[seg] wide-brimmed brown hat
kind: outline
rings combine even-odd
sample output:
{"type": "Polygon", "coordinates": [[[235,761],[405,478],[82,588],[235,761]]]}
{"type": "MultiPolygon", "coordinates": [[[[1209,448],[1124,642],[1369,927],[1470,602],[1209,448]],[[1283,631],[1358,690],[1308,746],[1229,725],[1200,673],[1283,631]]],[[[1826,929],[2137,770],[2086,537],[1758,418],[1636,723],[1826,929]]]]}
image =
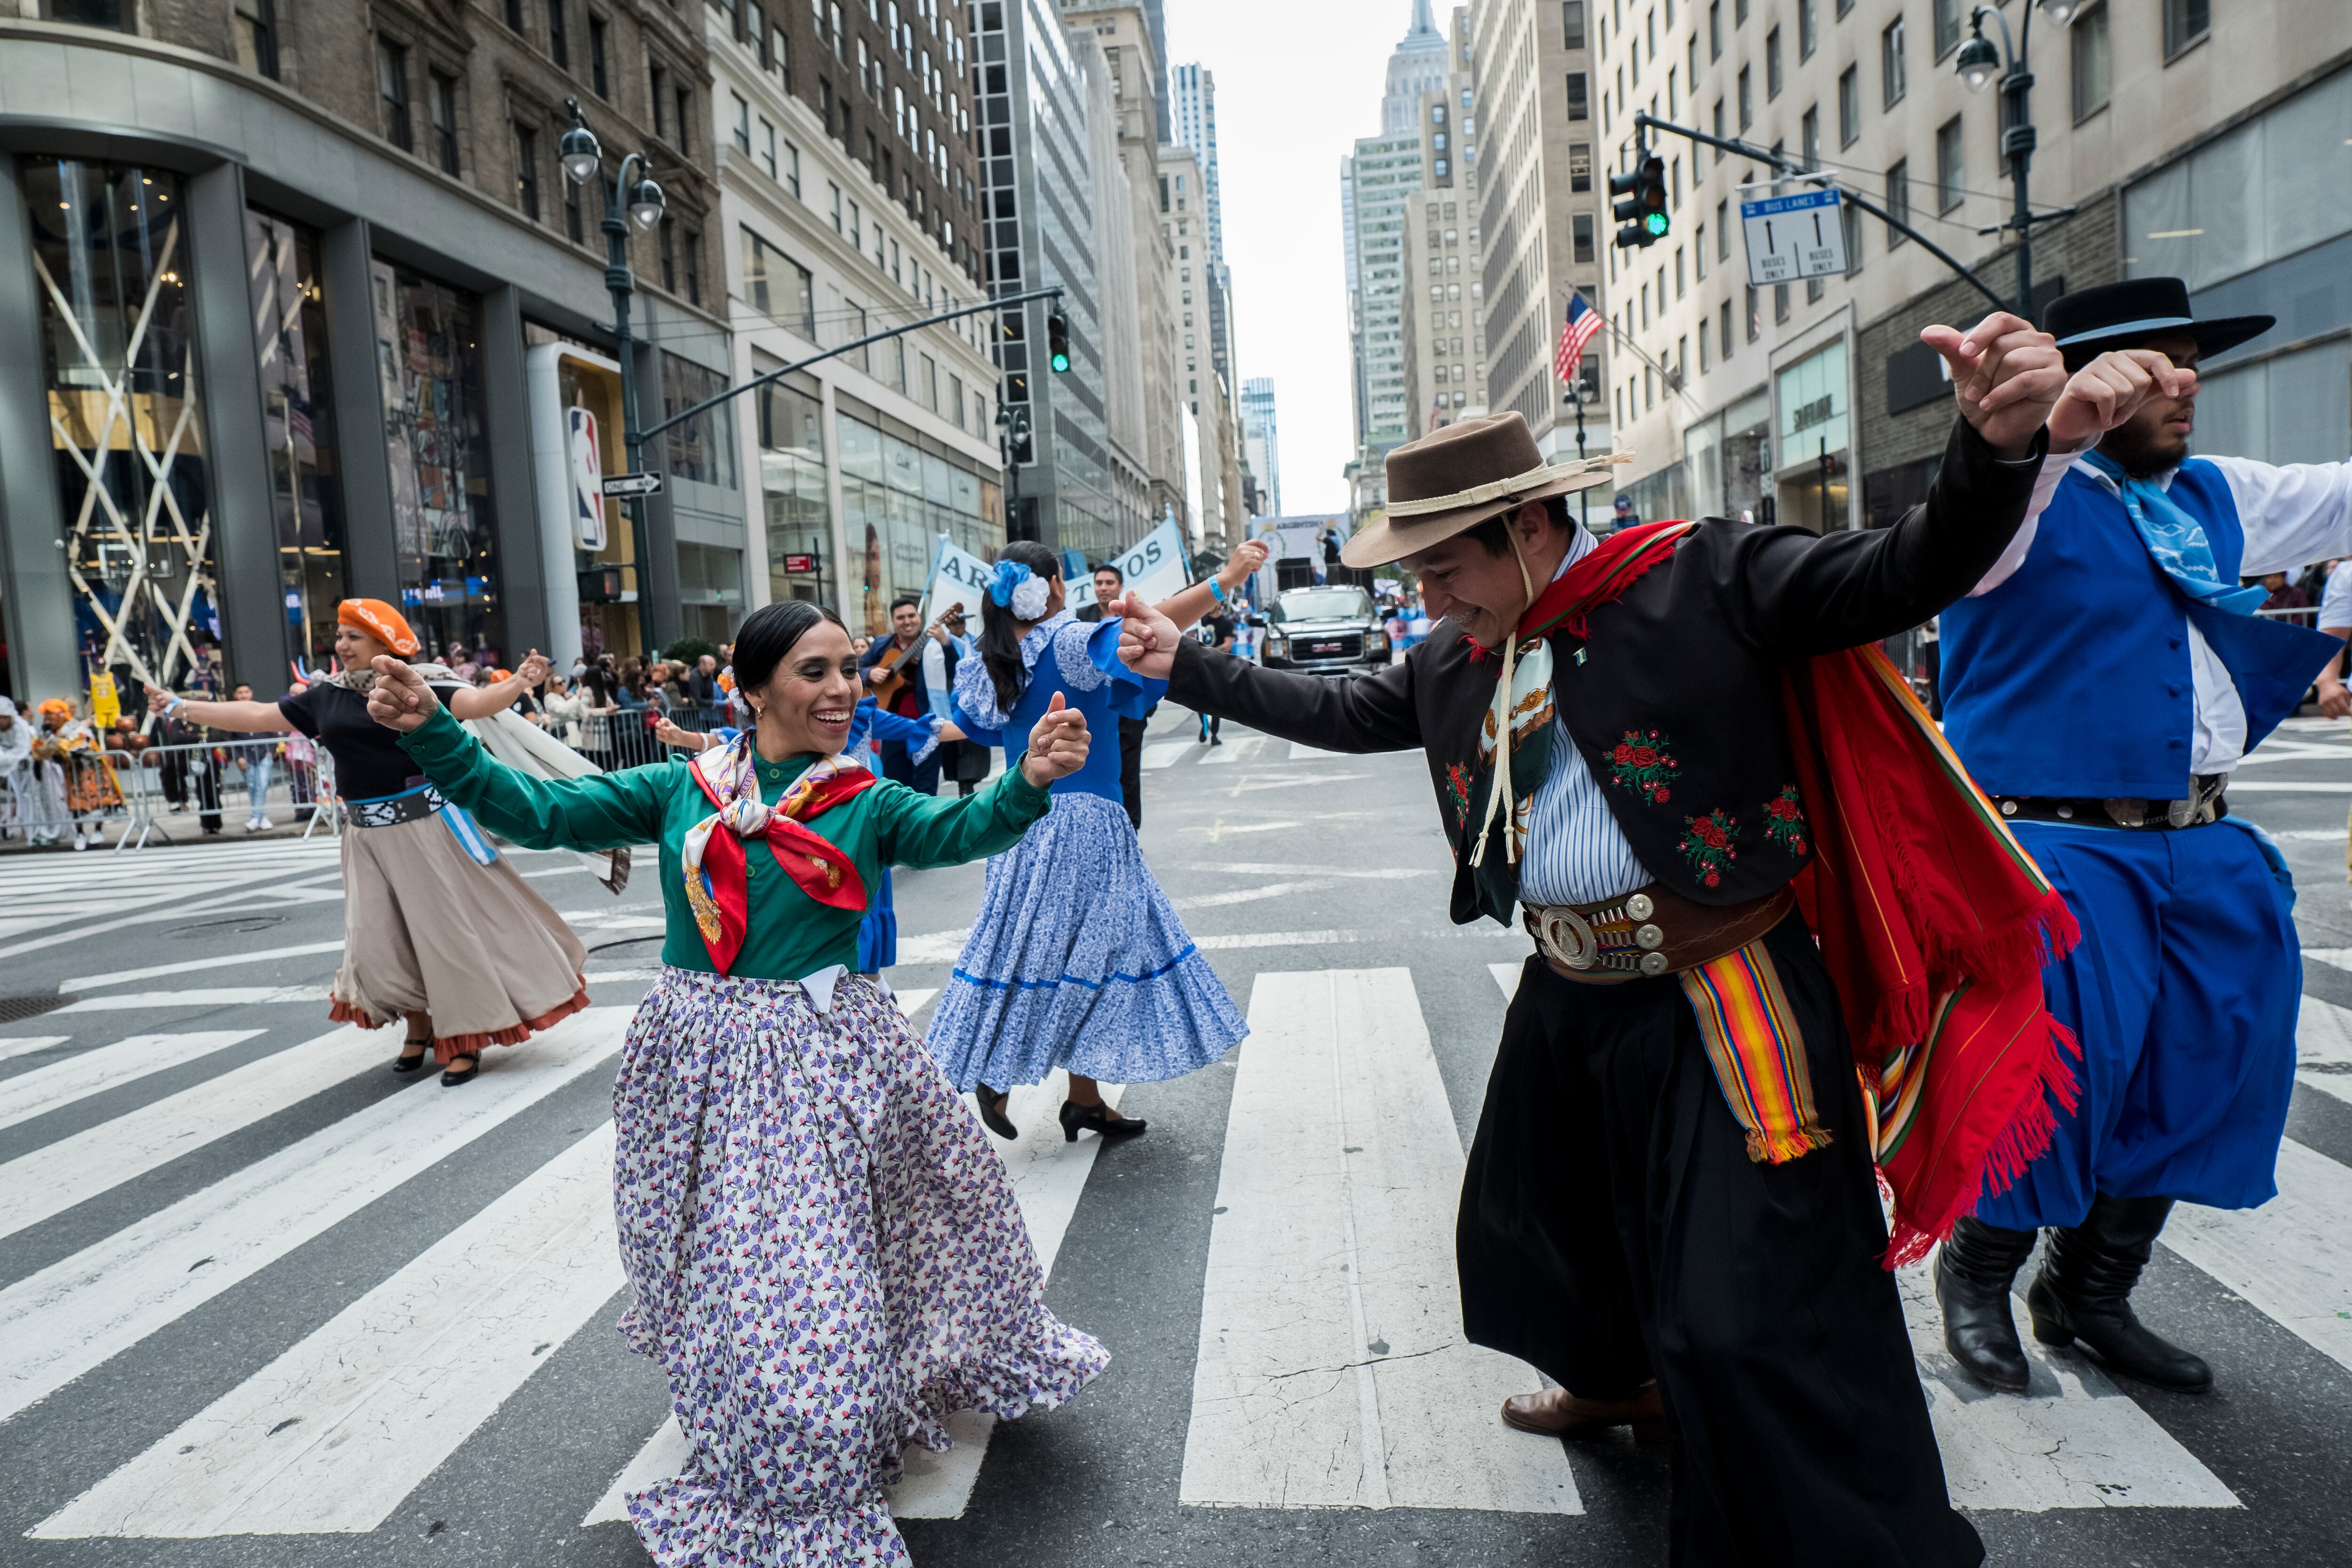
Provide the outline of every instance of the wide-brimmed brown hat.
{"type": "Polygon", "coordinates": [[[1610,482],[1612,463],[1626,460],[1619,454],[1562,464],[1547,464],[1521,413],[1511,410],[1499,415],[1466,419],[1392,450],[1386,458],[1388,502],[1384,515],[1367,523],[1346,542],[1340,555],[1349,567],[1368,567],[1390,563],[1418,552],[1527,502],[1567,495],[1610,482]]]}

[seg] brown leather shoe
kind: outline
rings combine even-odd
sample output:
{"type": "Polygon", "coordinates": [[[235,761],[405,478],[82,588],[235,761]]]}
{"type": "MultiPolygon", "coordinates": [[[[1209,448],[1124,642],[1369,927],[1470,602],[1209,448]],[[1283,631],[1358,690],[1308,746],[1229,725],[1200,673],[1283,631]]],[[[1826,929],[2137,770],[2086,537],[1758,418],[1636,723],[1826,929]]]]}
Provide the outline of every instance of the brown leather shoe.
{"type": "Polygon", "coordinates": [[[1653,1440],[1664,1436],[1665,1425],[1660,1394],[1654,1382],[1644,1384],[1633,1397],[1614,1402],[1580,1398],[1563,1387],[1550,1387],[1532,1394],[1512,1396],[1504,1402],[1501,1413],[1503,1422],[1513,1429],[1535,1435],[1578,1439],[1598,1436],[1613,1427],[1631,1426],[1638,1440],[1653,1440]]]}

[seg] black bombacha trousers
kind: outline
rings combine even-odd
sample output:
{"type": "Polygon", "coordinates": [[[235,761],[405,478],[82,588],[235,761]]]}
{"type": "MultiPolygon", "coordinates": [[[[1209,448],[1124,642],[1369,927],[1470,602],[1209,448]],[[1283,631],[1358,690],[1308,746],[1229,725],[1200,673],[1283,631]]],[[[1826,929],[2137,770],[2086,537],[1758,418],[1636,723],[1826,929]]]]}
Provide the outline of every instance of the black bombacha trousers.
{"type": "Polygon", "coordinates": [[[1952,1508],[1894,1279],[1879,1266],[1886,1242],[1856,1077],[1832,984],[1801,921],[1792,917],[1766,939],[1807,1047],[1813,1097],[1832,1144],[1780,1165],[1754,1163],[1715,1079],[1692,1008],[1674,977],[1600,985],[1567,981],[1530,956],[1508,1013],[1466,1173],[1456,1230],[1467,1337],[1527,1361],[1580,1396],[1621,1399],[1655,1376],[1675,1432],[1670,1562],[1702,1568],[1975,1568],[1985,1553],[1974,1528],[1952,1508]]]}

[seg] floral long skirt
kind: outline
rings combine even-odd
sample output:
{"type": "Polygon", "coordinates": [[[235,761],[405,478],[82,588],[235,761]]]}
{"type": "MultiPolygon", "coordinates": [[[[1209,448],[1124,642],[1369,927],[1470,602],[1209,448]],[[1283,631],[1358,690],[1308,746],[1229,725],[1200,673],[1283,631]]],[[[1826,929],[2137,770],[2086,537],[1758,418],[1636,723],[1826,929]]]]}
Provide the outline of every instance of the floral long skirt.
{"type": "Polygon", "coordinates": [[[635,1015],[615,1089],[617,1224],[635,1300],[619,1325],[631,1348],[661,1363],[693,1455],[685,1472],[629,1499],[630,1515],[647,1551],[666,1568],[908,1563],[883,1497],[909,1443],[945,1450],[950,1414],[973,1408],[1007,1419],[1067,1401],[1108,1363],[1104,1347],[1045,1310],[1043,1278],[1003,1163],[886,992],[867,977],[845,977],[819,1014],[798,984],[667,970],[635,1015]]]}

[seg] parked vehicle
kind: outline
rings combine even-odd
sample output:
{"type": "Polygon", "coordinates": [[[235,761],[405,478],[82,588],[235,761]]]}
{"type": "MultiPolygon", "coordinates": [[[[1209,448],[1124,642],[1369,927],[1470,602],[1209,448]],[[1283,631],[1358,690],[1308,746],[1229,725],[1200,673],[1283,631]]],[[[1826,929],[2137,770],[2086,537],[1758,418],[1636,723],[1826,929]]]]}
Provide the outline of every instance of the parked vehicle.
{"type": "Polygon", "coordinates": [[[1268,668],[1345,678],[1389,663],[1388,639],[1370,595],[1365,589],[1350,586],[1297,588],[1281,594],[1268,613],[1263,662],[1268,668]]]}

